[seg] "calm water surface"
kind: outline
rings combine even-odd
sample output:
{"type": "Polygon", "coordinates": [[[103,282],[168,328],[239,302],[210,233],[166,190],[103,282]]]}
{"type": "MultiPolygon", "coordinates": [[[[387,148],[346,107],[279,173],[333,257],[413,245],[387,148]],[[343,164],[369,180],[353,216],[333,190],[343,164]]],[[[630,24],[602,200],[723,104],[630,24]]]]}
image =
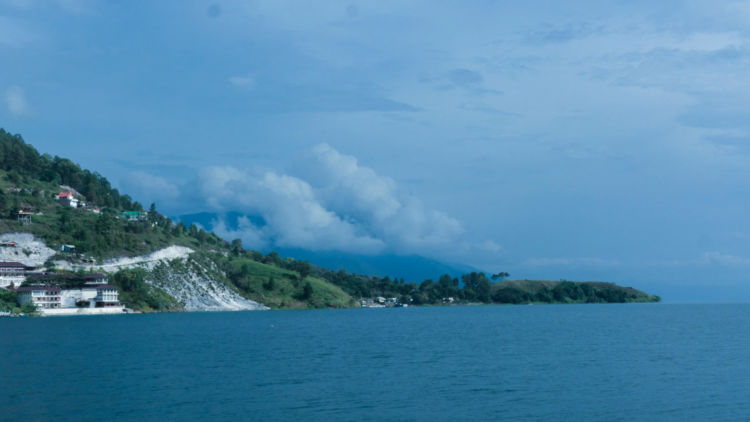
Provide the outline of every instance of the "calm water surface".
{"type": "Polygon", "coordinates": [[[750,305],[588,305],[500,306],[174,314],[0,319],[0,421],[62,421],[367,420],[392,420],[629,421],[750,420],[750,305]]]}

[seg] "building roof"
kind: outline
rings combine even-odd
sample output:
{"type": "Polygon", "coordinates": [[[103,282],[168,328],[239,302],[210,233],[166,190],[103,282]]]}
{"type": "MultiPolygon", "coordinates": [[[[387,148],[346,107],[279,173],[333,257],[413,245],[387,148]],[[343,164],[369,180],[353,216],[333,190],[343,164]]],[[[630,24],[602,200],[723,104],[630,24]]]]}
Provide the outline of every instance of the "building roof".
{"type": "Polygon", "coordinates": [[[74,198],[74,196],[72,192],[61,192],[58,196],[59,199],[64,198],[74,198]]]}
{"type": "Polygon", "coordinates": [[[23,264],[18,262],[0,262],[0,268],[19,268],[23,269],[30,268],[23,264]]]}
{"type": "Polygon", "coordinates": [[[19,292],[44,291],[55,291],[59,292],[61,290],[60,287],[56,286],[42,286],[36,285],[38,286],[23,286],[16,289],[15,290],[19,292]]]}
{"type": "Polygon", "coordinates": [[[98,290],[107,289],[118,289],[118,287],[114,285],[108,284],[85,284],[80,286],[74,287],[66,287],[62,289],[65,290],[88,289],[94,289],[98,290]]]}
{"type": "MultiPolygon", "coordinates": [[[[97,281],[103,281],[107,278],[106,274],[96,273],[90,274],[62,273],[56,273],[31,273],[26,276],[30,283],[49,284],[60,284],[74,286],[90,287],[94,288],[103,284],[97,281]]],[[[77,289],[82,287],[73,287],[77,289]]]]}

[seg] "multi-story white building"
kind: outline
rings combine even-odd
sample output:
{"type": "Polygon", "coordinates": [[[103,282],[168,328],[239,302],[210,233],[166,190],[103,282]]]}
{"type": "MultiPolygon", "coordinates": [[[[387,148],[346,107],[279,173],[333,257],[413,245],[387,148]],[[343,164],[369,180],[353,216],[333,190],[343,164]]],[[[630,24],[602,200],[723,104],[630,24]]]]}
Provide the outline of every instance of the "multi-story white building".
{"type": "Polygon", "coordinates": [[[26,281],[29,285],[16,288],[19,303],[24,304],[34,305],[41,315],[111,314],[124,312],[125,308],[119,301],[119,292],[117,286],[108,284],[107,275],[100,273],[87,274],[65,273],[35,273],[29,274],[26,281]]]}
{"type": "Polygon", "coordinates": [[[105,284],[97,285],[96,288],[97,294],[95,304],[96,307],[118,307],[122,306],[119,301],[119,292],[116,286],[105,284]]]}
{"type": "Polygon", "coordinates": [[[0,288],[7,288],[12,283],[16,286],[21,285],[26,279],[26,273],[31,268],[18,262],[0,262],[0,288]]]}
{"type": "Polygon", "coordinates": [[[21,304],[33,305],[38,309],[56,309],[61,307],[61,289],[56,286],[23,286],[16,289],[18,296],[18,302],[21,304]]]}
{"type": "Polygon", "coordinates": [[[63,288],[60,294],[62,308],[69,308],[94,307],[98,308],[105,307],[115,307],[122,306],[119,301],[119,292],[116,286],[105,284],[87,284],[79,287],[63,288]],[[85,306],[83,302],[89,302],[85,306]]]}

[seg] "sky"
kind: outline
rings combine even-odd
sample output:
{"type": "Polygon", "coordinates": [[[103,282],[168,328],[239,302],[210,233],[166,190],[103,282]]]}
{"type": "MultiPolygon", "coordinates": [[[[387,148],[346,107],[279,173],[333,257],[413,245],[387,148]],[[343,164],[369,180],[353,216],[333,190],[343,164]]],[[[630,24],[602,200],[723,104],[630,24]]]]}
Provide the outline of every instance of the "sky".
{"type": "Polygon", "coordinates": [[[747,2],[661,1],[515,1],[199,1],[115,2],[76,0],[0,0],[0,127],[21,135],[41,152],[67,157],[106,176],[116,187],[170,215],[234,211],[262,217],[264,226],[248,217],[237,230],[217,224],[222,235],[241,238],[246,247],[267,250],[276,247],[342,251],[363,254],[412,254],[530,279],[604,280],[641,288],[671,301],[750,301],[750,285],[750,77],[750,6],[747,2]]]}

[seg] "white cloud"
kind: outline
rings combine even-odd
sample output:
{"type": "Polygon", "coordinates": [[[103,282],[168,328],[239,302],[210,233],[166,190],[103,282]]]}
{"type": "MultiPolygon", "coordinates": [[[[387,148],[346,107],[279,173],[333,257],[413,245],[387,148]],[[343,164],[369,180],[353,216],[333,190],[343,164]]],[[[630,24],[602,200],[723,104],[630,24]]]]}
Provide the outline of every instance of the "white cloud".
{"type": "Polygon", "coordinates": [[[267,236],[262,228],[254,226],[248,218],[243,216],[238,219],[238,226],[237,230],[230,230],[222,219],[212,221],[212,231],[222,238],[228,240],[241,239],[244,247],[257,250],[265,248],[268,244],[267,236]]]}
{"type": "Polygon", "coordinates": [[[718,251],[711,251],[703,254],[698,262],[702,264],[736,265],[745,265],[750,264],[750,259],[729,254],[725,254],[718,251]]]}
{"type": "Polygon", "coordinates": [[[463,233],[463,229],[459,221],[439,211],[425,209],[420,200],[412,196],[399,192],[395,182],[390,178],[377,175],[372,169],[359,165],[355,157],[342,154],[325,143],[314,147],[308,171],[318,194],[327,207],[357,222],[377,237],[385,239],[391,248],[398,252],[409,253],[422,253],[440,250],[457,241],[463,233]]]}
{"type": "Polygon", "coordinates": [[[247,89],[253,89],[256,85],[255,78],[249,75],[245,76],[234,76],[229,78],[229,82],[233,85],[239,87],[247,89]]]}
{"type": "MultiPolygon", "coordinates": [[[[302,170],[306,176],[301,178],[269,171],[263,172],[244,171],[231,167],[205,167],[200,174],[200,190],[210,206],[219,211],[236,211],[262,216],[266,223],[265,227],[256,227],[248,220],[233,231],[227,229],[223,222],[219,222],[219,231],[228,237],[243,239],[248,246],[272,244],[285,247],[297,247],[315,250],[339,250],[357,253],[375,253],[388,252],[421,254],[436,257],[447,256],[458,247],[466,248],[466,242],[462,238],[464,231],[459,221],[439,211],[428,209],[415,197],[402,193],[391,178],[380,176],[371,169],[360,165],[355,157],[343,154],[323,143],[312,150],[302,170]]],[[[469,246],[485,252],[497,252],[501,248],[493,242],[482,242],[469,246]]]]}
{"type": "Polygon", "coordinates": [[[92,5],[90,0],[56,0],[52,1],[46,0],[5,0],[5,4],[18,9],[25,10],[37,9],[55,5],[64,12],[73,15],[85,15],[94,13],[95,9],[92,5]]]}
{"type": "Polygon", "coordinates": [[[484,241],[477,244],[477,249],[480,250],[489,251],[487,252],[497,253],[502,251],[502,247],[500,245],[493,241],[489,240],[484,241]]]}
{"type": "Polygon", "coordinates": [[[127,178],[123,182],[124,187],[129,191],[133,192],[136,197],[151,200],[169,200],[177,198],[180,193],[179,188],[165,179],[159,176],[153,175],[144,171],[134,171],[129,173],[127,178]]]}
{"type": "Polygon", "coordinates": [[[210,204],[219,209],[241,211],[262,216],[268,224],[261,233],[267,240],[272,239],[277,246],[330,250],[349,250],[360,253],[378,253],[384,248],[383,242],[368,235],[361,233],[355,225],[342,219],[333,212],[326,209],[318,201],[308,183],[295,177],[268,172],[257,174],[246,172],[230,167],[210,167],[202,170],[200,176],[202,192],[210,204]]]}
{"type": "Polygon", "coordinates": [[[714,265],[716,266],[729,267],[745,266],[750,264],[750,258],[729,254],[714,250],[715,251],[708,251],[695,258],[687,259],[677,259],[656,261],[656,265],[661,265],[681,267],[688,267],[714,265]]]}
{"type": "Polygon", "coordinates": [[[24,92],[19,86],[13,85],[7,89],[4,98],[7,108],[13,117],[26,117],[31,115],[32,111],[24,92]]]}
{"type": "Polygon", "coordinates": [[[70,14],[77,15],[85,15],[94,13],[94,9],[91,4],[89,0],[56,0],[57,5],[64,11],[70,14]]]}
{"type": "Polygon", "coordinates": [[[579,266],[592,267],[598,267],[615,266],[620,265],[618,261],[592,257],[567,258],[557,257],[552,258],[546,257],[541,257],[539,258],[529,258],[523,261],[521,265],[532,267],[548,267],[553,266],[575,267],[579,266]]]}

